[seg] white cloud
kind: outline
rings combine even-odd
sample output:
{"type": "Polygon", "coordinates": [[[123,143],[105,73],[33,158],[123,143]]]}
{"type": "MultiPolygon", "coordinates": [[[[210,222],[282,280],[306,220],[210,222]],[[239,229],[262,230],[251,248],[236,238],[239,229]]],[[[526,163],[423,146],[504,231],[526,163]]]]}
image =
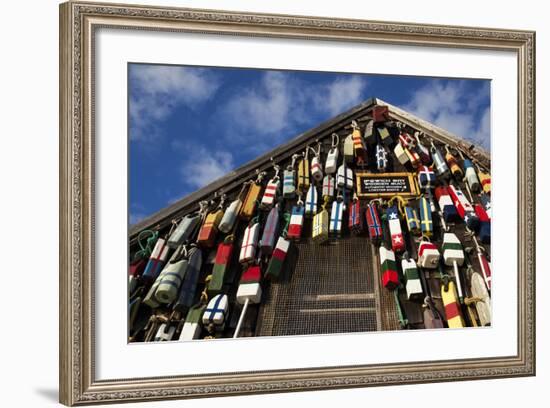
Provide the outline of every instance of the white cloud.
{"type": "MultiPolygon", "coordinates": [[[[235,168],[233,157],[231,153],[223,150],[209,150],[202,146],[192,146],[188,145],[185,149],[188,153],[192,153],[193,160],[186,158],[180,168],[180,173],[183,183],[187,186],[194,189],[198,189],[227,174],[235,168]]],[[[183,150],[183,144],[178,147],[183,150]]]]}
{"type": "Polygon", "coordinates": [[[326,107],[330,114],[335,115],[341,113],[347,109],[361,102],[366,86],[366,81],[362,78],[358,76],[353,76],[345,78],[339,78],[327,86],[327,90],[328,96],[326,102],[326,107]]]}
{"type": "Polygon", "coordinates": [[[488,83],[474,94],[464,81],[444,83],[440,81],[435,81],[415,92],[409,102],[402,108],[465,139],[469,140],[486,148],[490,149],[490,108],[485,106],[489,96],[489,88],[488,83]]]}
{"type": "Polygon", "coordinates": [[[342,112],[362,101],[363,96],[367,83],[363,78],[354,75],[344,78],[339,78],[332,82],[317,84],[298,80],[285,73],[269,71],[263,75],[260,83],[243,89],[235,95],[231,99],[222,109],[222,114],[233,124],[233,129],[226,129],[229,136],[235,142],[249,142],[250,135],[256,136],[269,136],[280,137],[282,132],[292,130],[301,124],[308,123],[311,115],[328,114],[332,116],[342,112]]]}
{"type": "Polygon", "coordinates": [[[130,69],[131,97],[129,106],[131,123],[130,138],[135,141],[156,141],[160,135],[154,123],[167,118],[180,106],[184,105],[191,108],[212,98],[220,84],[218,80],[210,71],[205,69],[155,65],[133,65],[130,69]]]}
{"type": "Polygon", "coordinates": [[[285,81],[285,75],[279,72],[266,72],[259,87],[253,87],[245,89],[230,99],[229,103],[225,106],[225,114],[233,119],[237,125],[244,127],[249,126],[255,130],[264,133],[275,133],[281,131],[287,124],[287,118],[293,101],[292,94],[292,90],[285,81]]]}

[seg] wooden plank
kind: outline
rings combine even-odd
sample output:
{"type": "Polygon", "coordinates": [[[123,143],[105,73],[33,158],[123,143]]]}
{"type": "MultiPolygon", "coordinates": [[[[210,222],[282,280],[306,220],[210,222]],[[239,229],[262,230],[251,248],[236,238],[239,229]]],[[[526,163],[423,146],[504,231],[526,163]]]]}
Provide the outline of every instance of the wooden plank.
{"type": "Polygon", "coordinates": [[[356,294],[351,293],[347,294],[342,294],[320,295],[313,295],[304,297],[304,301],[332,301],[353,300],[362,300],[375,299],[375,295],[372,293],[358,293],[356,294]]]}
{"type": "Polygon", "coordinates": [[[372,312],[377,312],[376,307],[344,307],[340,308],[333,308],[311,309],[299,309],[298,312],[303,313],[316,314],[339,313],[349,313],[372,312]]]}

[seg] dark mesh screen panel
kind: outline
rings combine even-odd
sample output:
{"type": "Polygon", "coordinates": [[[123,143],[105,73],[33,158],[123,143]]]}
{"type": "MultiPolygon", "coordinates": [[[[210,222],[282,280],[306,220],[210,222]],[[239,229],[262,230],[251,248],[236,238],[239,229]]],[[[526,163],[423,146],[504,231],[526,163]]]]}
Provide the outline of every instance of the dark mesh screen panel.
{"type": "Polygon", "coordinates": [[[264,300],[260,312],[256,335],[269,336],[339,333],[384,330],[392,329],[390,322],[384,322],[389,314],[391,322],[396,321],[395,307],[393,297],[380,292],[378,272],[374,267],[373,262],[379,262],[374,258],[369,241],[364,237],[351,237],[336,240],[320,245],[309,239],[293,244],[289,253],[281,281],[273,283],[266,287],[264,300]],[[384,313],[379,313],[382,308],[384,313]]]}

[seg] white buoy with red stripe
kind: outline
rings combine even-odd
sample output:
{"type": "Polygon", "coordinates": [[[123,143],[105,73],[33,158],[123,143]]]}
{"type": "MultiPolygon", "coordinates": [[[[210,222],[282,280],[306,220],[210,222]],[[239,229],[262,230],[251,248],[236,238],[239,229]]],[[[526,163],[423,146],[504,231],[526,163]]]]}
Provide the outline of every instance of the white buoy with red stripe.
{"type": "Polygon", "coordinates": [[[246,264],[254,260],[256,252],[259,235],[260,225],[254,219],[245,229],[242,243],[240,252],[239,261],[242,264],[246,264]]]}
{"type": "Polygon", "coordinates": [[[280,187],[280,179],[279,174],[280,168],[278,165],[274,165],[275,170],[275,174],[273,178],[269,180],[267,184],[263,195],[261,200],[260,207],[265,210],[270,209],[273,205],[279,189],[280,187]]]}
{"type": "Polygon", "coordinates": [[[322,187],[322,193],[323,199],[331,199],[334,197],[335,189],[335,182],[334,177],[328,174],[324,176],[322,187]]]}
{"type": "Polygon", "coordinates": [[[305,213],[303,202],[299,197],[297,204],[292,207],[289,228],[288,226],[287,238],[293,240],[298,240],[301,238],[303,222],[304,218],[304,211],[305,213]]]}
{"type": "Polygon", "coordinates": [[[433,269],[437,268],[439,263],[440,257],[440,253],[438,249],[436,244],[426,240],[421,240],[418,251],[418,263],[422,268],[433,269]]]}
{"type": "Polygon", "coordinates": [[[321,143],[319,143],[317,149],[318,150],[316,150],[312,148],[310,149],[312,150],[314,155],[311,161],[310,167],[310,171],[312,176],[314,180],[318,182],[322,180],[323,178],[323,173],[320,154],[321,152],[321,143]]]}
{"type": "Polygon", "coordinates": [[[473,207],[460,189],[453,185],[450,185],[448,188],[449,195],[450,195],[456,208],[459,215],[465,222],[470,229],[474,230],[477,228],[479,219],[478,218],[473,207]]]}
{"type": "Polygon", "coordinates": [[[457,220],[459,216],[457,210],[449,193],[447,186],[439,186],[435,188],[435,196],[438,201],[439,207],[441,211],[446,222],[451,222],[457,220]]]}
{"type": "Polygon", "coordinates": [[[261,280],[261,270],[259,265],[252,265],[246,270],[242,274],[236,296],[236,301],[243,306],[234,334],[233,338],[237,338],[249,304],[251,303],[256,304],[260,303],[262,295],[262,290],[260,282],[261,280]]]}
{"type": "Polygon", "coordinates": [[[404,149],[412,149],[415,145],[415,141],[411,135],[404,131],[401,131],[400,135],[399,136],[399,140],[404,149]]]}
{"type": "Polygon", "coordinates": [[[163,268],[168,256],[169,248],[166,240],[162,238],[158,238],[142,275],[142,279],[146,282],[151,282],[157,278],[163,268]]]}
{"type": "Polygon", "coordinates": [[[405,248],[405,243],[398,212],[397,206],[392,206],[387,208],[387,212],[388,224],[391,237],[392,250],[396,252],[402,252],[405,248]]]}

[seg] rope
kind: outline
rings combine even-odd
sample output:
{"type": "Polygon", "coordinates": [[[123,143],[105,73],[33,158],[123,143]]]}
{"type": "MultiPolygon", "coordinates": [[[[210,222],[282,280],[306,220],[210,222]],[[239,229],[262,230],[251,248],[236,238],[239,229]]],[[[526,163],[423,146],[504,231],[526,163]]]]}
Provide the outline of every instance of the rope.
{"type": "Polygon", "coordinates": [[[274,181],[278,181],[279,179],[280,166],[276,164],[274,164],[273,167],[275,171],[275,174],[272,180],[274,181]]]}
{"type": "Polygon", "coordinates": [[[219,206],[218,204],[218,209],[223,210],[224,205],[226,200],[227,200],[227,196],[224,192],[221,196],[219,206]]]}
{"type": "Polygon", "coordinates": [[[325,195],[323,204],[322,206],[323,210],[327,210],[327,207],[330,201],[330,199],[327,195],[326,197],[325,195]]]}
{"type": "Polygon", "coordinates": [[[449,289],[449,285],[450,277],[443,269],[441,265],[441,262],[439,262],[438,266],[439,276],[442,283],[443,283],[445,292],[447,292],[449,289]]]}
{"type": "Polygon", "coordinates": [[[139,233],[138,238],[138,244],[140,248],[134,255],[134,259],[148,258],[151,254],[153,250],[154,245],[158,238],[158,231],[144,230],[139,233]],[[148,237],[145,246],[142,241],[145,234],[150,234],[149,239],[148,237]]]}
{"type": "Polygon", "coordinates": [[[209,282],[212,280],[212,274],[209,274],[205,279],[205,285],[203,291],[202,291],[200,296],[199,305],[202,305],[207,304],[209,299],[208,298],[207,290],[209,282]]]}
{"type": "MultiPolygon", "coordinates": [[[[313,152],[313,156],[319,158],[319,154],[318,153],[313,147],[309,146],[306,147],[307,150],[311,150],[313,152]]],[[[320,144],[319,142],[319,146],[320,148],[320,144]]]]}
{"type": "Polygon", "coordinates": [[[398,201],[397,206],[398,204],[398,210],[401,216],[404,217],[405,215],[404,207],[407,205],[408,201],[403,198],[404,197],[399,196],[395,195],[397,196],[393,196],[389,201],[388,204],[391,205],[393,204],[394,200],[397,200],[398,201]]]}
{"type": "Polygon", "coordinates": [[[255,224],[259,222],[259,215],[256,215],[250,220],[249,225],[249,226],[253,226],[255,224]]]}
{"type": "Polygon", "coordinates": [[[256,171],[257,173],[257,177],[255,183],[258,185],[260,185],[263,179],[267,174],[267,172],[265,171],[260,172],[258,168],[256,171]]]}

